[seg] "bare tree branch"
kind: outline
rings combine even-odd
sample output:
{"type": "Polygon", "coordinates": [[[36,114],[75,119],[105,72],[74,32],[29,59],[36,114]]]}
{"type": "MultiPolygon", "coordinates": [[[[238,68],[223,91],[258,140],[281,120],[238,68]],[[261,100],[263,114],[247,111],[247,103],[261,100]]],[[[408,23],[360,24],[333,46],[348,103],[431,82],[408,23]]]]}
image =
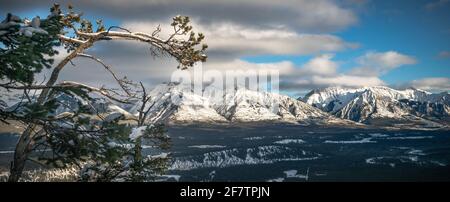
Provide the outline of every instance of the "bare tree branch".
{"type": "Polygon", "coordinates": [[[43,90],[63,88],[81,88],[89,91],[90,92],[95,92],[100,94],[112,100],[122,103],[129,103],[128,101],[122,100],[111,95],[110,94],[108,90],[103,88],[98,88],[86,85],[81,83],[70,81],[64,81],[60,83],[52,86],[42,85],[19,86],[8,86],[4,88],[17,89],[37,90],[41,89],[43,90]]]}
{"type": "Polygon", "coordinates": [[[119,26],[110,26],[107,31],[108,32],[112,29],[116,28],[122,30],[126,31],[126,32],[130,33],[132,32],[127,29],[119,26]]]}
{"type": "Polygon", "coordinates": [[[111,67],[106,64],[101,60],[91,55],[86,54],[82,53],[78,53],[78,57],[79,56],[91,59],[101,64],[113,77],[119,85],[128,96],[131,96],[130,90],[123,81],[123,80],[118,78],[115,73],[116,72],[112,71],[111,67]]]}
{"type": "Polygon", "coordinates": [[[83,41],[75,38],[71,38],[63,35],[58,35],[58,36],[61,41],[73,43],[80,44],[86,43],[88,41],[83,41]]]}

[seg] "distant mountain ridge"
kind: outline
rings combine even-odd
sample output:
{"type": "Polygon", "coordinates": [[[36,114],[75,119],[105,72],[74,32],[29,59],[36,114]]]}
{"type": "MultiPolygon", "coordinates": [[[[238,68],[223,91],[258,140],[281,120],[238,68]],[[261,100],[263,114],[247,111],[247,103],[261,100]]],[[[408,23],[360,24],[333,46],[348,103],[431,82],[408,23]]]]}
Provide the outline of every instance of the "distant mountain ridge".
{"type": "MultiPolygon", "coordinates": [[[[409,128],[448,128],[450,121],[450,97],[448,93],[433,94],[428,92],[416,89],[397,90],[385,87],[346,88],[334,87],[313,90],[303,98],[295,99],[288,96],[273,93],[253,91],[243,88],[237,88],[216,96],[218,92],[214,88],[209,86],[204,88],[201,93],[195,94],[190,85],[183,85],[175,83],[159,84],[147,94],[150,98],[145,110],[149,110],[148,122],[161,122],[173,124],[186,123],[230,123],[234,124],[256,122],[266,122],[273,123],[282,122],[309,125],[332,125],[355,126],[366,125],[409,128]]],[[[127,104],[114,103],[104,98],[96,98],[93,103],[87,104],[76,98],[62,94],[57,96],[59,102],[64,103],[52,115],[57,116],[77,108],[80,104],[93,112],[101,114],[107,120],[123,117],[129,120],[136,119],[141,105],[141,99],[136,99],[133,103],[127,104]]],[[[11,102],[19,98],[13,95],[10,100],[11,102]]],[[[14,104],[9,106],[14,109],[14,104]]]]}
{"type": "MultiPolygon", "coordinates": [[[[201,95],[195,94],[189,86],[171,83],[157,85],[149,94],[151,98],[148,106],[151,106],[149,119],[150,121],[165,120],[171,122],[247,122],[272,121],[308,123],[319,123],[334,122],[338,120],[330,115],[303,102],[287,96],[271,93],[253,91],[241,88],[226,92],[217,99],[214,95],[215,89],[210,87],[206,87],[201,95]]],[[[130,113],[137,113],[137,108],[140,104],[136,103],[134,108],[130,108],[130,113]]],[[[345,123],[349,122],[342,120],[345,123]]]]}
{"type": "Polygon", "coordinates": [[[450,118],[450,97],[448,93],[433,94],[425,91],[416,89],[396,90],[388,87],[379,86],[377,87],[349,88],[332,87],[313,90],[304,97],[299,99],[325,112],[327,112],[339,118],[347,119],[362,123],[371,124],[379,123],[383,121],[389,121],[393,123],[398,122],[412,122],[428,124],[441,124],[448,125],[450,118]]]}

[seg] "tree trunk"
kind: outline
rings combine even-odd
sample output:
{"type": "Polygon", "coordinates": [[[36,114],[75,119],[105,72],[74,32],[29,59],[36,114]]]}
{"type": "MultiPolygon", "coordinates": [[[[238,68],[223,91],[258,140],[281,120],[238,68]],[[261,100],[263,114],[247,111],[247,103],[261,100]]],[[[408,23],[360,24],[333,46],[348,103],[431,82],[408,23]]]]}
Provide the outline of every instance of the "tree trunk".
{"type": "MultiPolygon", "coordinates": [[[[33,142],[35,125],[36,124],[30,123],[27,128],[22,134],[16,146],[14,157],[14,160],[11,165],[10,171],[9,182],[17,182],[21,176],[27,159],[34,145],[34,140],[33,142]]],[[[45,86],[53,86],[58,79],[60,72],[68,62],[77,56],[77,54],[82,52],[93,44],[93,41],[89,41],[82,44],[77,49],[73,51],[56,66],[53,70],[51,76],[47,82],[45,86]]],[[[38,98],[36,103],[41,104],[45,102],[48,96],[50,90],[49,88],[43,89],[38,98]]]]}
{"type": "Polygon", "coordinates": [[[141,137],[138,137],[136,140],[136,141],[134,149],[134,161],[137,171],[141,171],[142,163],[142,152],[141,141],[142,143],[141,137]]]}
{"type": "Polygon", "coordinates": [[[22,174],[23,170],[25,166],[25,163],[31,150],[32,150],[34,142],[33,140],[34,136],[33,133],[34,125],[32,124],[27,127],[27,128],[22,134],[16,146],[14,155],[14,159],[11,165],[10,171],[10,175],[8,179],[9,182],[17,182],[20,178],[22,174]]]}

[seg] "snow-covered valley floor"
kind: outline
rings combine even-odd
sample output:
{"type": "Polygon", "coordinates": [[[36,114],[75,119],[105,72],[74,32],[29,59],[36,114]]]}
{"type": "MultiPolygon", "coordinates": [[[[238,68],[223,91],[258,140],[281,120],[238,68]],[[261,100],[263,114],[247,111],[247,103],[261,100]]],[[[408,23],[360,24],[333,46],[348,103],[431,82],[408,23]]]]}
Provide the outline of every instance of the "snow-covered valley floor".
{"type": "MultiPolygon", "coordinates": [[[[326,128],[315,126],[304,126],[284,124],[274,124],[261,126],[254,125],[240,126],[172,126],[168,128],[168,133],[172,139],[172,163],[167,174],[157,179],[159,181],[309,181],[429,181],[450,180],[450,131],[443,130],[429,131],[407,130],[358,129],[346,128],[326,128]]],[[[11,151],[14,145],[15,136],[3,134],[0,137],[0,164],[4,171],[12,155],[11,151]]]]}

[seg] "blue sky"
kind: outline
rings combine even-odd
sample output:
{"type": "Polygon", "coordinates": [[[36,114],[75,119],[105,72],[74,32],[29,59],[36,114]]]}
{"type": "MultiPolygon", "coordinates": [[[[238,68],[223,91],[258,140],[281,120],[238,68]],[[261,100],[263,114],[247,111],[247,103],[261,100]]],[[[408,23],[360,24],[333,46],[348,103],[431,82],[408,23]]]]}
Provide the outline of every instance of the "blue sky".
{"type": "Polygon", "coordinates": [[[439,52],[450,50],[450,11],[450,4],[448,3],[430,10],[425,7],[430,1],[399,1],[374,1],[374,5],[367,8],[367,14],[360,15],[360,23],[339,34],[341,36],[351,41],[357,41],[363,45],[360,51],[371,50],[376,50],[381,51],[393,49],[414,56],[419,63],[396,69],[383,76],[382,79],[390,83],[400,82],[425,77],[437,77],[445,75],[450,77],[450,59],[439,58],[439,52]]]}
{"type": "MultiPolygon", "coordinates": [[[[442,52],[450,50],[450,2],[436,7],[432,9],[427,9],[426,5],[434,1],[388,0],[378,0],[369,2],[364,8],[358,11],[359,23],[334,34],[348,41],[358,43],[361,47],[354,49],[340,52],[335,55],[335,59],[342,62],[341,71],[347,71],[356,65],[353,59],[369,51],[377,51],[381,52],[393,50],[412,56],[417,59],[417,63],[400,67],[393,70],[380,77],[389,84],[398,84],[427,77],[450,77],[450,58],[438,55],[442,52]]],[[[300,65],[309,60],[313,56],[293,56],[264,55],[243,58],[248,61],[260,63],[275,62],[286,60],[292,61],[296,64],[300,65]]]]}
{"type": "MultiPolygon", "coordinates": [[[[69,1],[89,19],[101,18],[109,25],[119,25],[134,31],[152,32],[157,25],[162,25],[163,30],[170,30],[169,24],[172,17],[179,14],[190,16],[196,31],[205,33],[208,46],[208,62],[204,64],[204,69],[225,71],[237,69],[252,70],[267,68],[279,70],[282,92],[294,96],[301,95],[313,89],[331,86],[359,87],[364,86],[385,85],[397,88],[415,87],[434,92],[450,91],[450,11],[450,0],[285,0],[276,2],[268,0],[238,0],[220,1],[194,0],[114,1],[100,0],[92,2],[87,0],[71,1],[59,0],[64,7],[69,1]]],[[[169,81],[171,72],[175,70],[176,64],[171,59],[153,60],[146,55],[147,47],[132,42],[101,44],[89,51],[116,67],[117,71],[130,77],[151,84],[169,81]]],[[[0,0],[0,9],[2,13],[11,12],[31,18],[36,15],[45,16],[53,1],[47,0],[38,1],[26,0],[8,1],[0,0]]],[[[88,67],[89,78],[71,69],[66,70],[63,79],[80,80],[89,83],[106,83],[102,80],[100,71],[88,67]]],[[[81,66],[91,66],[95,64],[80,60],[81,66]]]]}

